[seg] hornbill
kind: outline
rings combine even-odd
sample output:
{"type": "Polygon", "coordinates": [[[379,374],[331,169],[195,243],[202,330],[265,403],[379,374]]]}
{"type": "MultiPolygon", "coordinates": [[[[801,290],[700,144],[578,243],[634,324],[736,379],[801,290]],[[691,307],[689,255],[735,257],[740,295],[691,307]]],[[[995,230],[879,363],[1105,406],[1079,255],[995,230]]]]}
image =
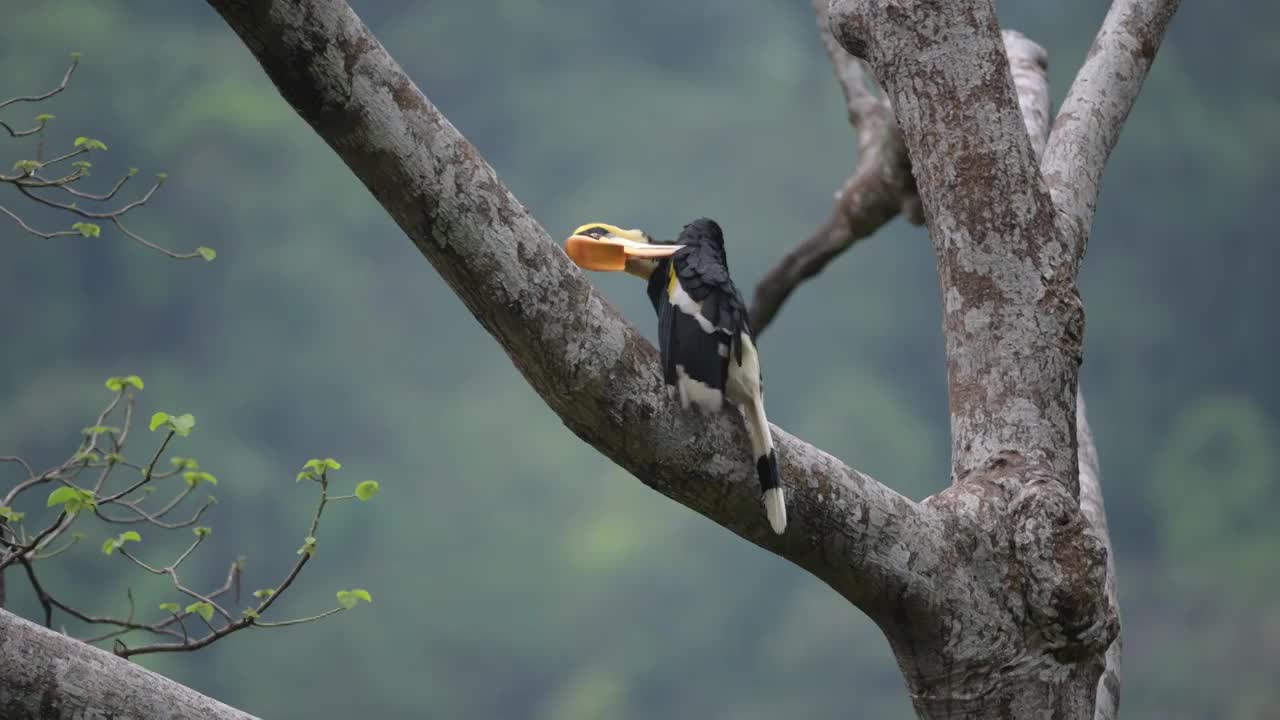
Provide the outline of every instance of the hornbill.
{"type": "Polygon", "coordinates": [[[785,496],[779,477],[776,453],[765,412],[759,358],[752,336],[746,305],[730,277],[722,230],[714,220],[702,217],[686,225],[675,242],[656,242],[640,229],[627,230],[605,223],[589,223],[578,228],[565,244],[571,258],[582,267],[594,270],[624,271],[647,280],[647,292],[660,321],[658,336],[665,383],[675,389],[683,408],[693,406],[709,412],[720,412],[726,399],[741,410],[749,435],[767,517],[775,533],[783,534],[786,524],[785,496]]]}

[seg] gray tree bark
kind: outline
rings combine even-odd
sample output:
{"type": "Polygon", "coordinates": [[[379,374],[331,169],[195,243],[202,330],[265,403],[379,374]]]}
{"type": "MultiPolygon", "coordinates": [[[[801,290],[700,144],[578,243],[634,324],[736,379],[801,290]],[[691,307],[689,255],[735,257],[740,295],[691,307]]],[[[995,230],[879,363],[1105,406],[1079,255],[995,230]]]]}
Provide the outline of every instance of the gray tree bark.
{"type": "MultiPolygon", "coordinates": [[[[781,429],[773,428],[791,504],[788,533],[775,537],[760,514],[744,429],[727,416],[705,418],[681,412],[663,389],[654,350],[595,288],[499,180],[493,170],[405,74],[343,0],[208,0],[247,45],[286,100],[346,162],[570,430],[652,488],[814,574],[878,622],[896,655],[915,709],[924,718],[1112,718],[1118,698],[1119,619],[1096,457],[1077,395],[1084,315],[1075,283],[1103,167],[1178,0],[1118,0],[1047,141],[1048,99],[1043,50],[1018,34],[1000,35],[990,0],[831,0],[828,47],[860,135],[860,174],[882,198],[848,187],[838,199],[828,238],[812,241],[818,269],[841,251],[862,213],[878,213],[867,234],[901,210],[928,223],[942,283],[952,429],[953,483],[918,504],[781,429]],[[888,94],[883,100],[859,94],[868,67],[888,94]]],[[[810,266],[800,264],[783,273],[782,300],[810,266]]]]}
{"type": "Polygon", "coordinates": [[[129,720],[151,720],[158,718],[217,720],[251,720],[251,716],[202,695],[193,690],[110,653],[27,621],[0,609],[0,717],[12,720],[102,719],[129,720]]]}

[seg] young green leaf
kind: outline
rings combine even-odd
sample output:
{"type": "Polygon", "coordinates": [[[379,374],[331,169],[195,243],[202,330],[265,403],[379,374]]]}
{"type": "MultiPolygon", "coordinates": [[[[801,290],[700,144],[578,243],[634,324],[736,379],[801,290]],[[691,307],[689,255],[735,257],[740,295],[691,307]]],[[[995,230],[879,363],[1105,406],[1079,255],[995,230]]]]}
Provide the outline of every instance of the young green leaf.
{"type": "Polygon", "coordinates": [[[204,260],[210,262],[216,259],[217,255],[216,251],[214,249],[204,246],[200,246],[196,250],[204,260]]]}
{"type": "Polygon", "coordinates": [[[205,537],[209,536],[212,532],[212,528],[205,526],[198,526],[193,529],[193,533],[198,537],[205,537]]]}
{"type": "Polygon", "coordinates": [[[83,222],[77,222],[72,224],[72,229],[78,232],[84,237],[100,237],[101,229],[99,225],[93,223],[83,222]]]}
{"type": "Polygon", "coordinates": [[[357,588],[347,591],[337,591],[337,599],[340,605],[345,609],[353,609],[361,600],[371,603],[372,599],[370,593],[366,590],[357,588]]]}
{"type": "Polygon", "coordinates": [[[181,610],[181,606],[177,603],[168,602],[162,603],[158,606],[161,610],[175,614],[181,610]]]}
{"type": "Polygon", "coordinates": [[[72,460],[77,463],[81,462],[94,463],[98,462],[100,459],[99,455],[93,451],[81,451],[72,456],[72,460]]]}
{"type": "Polygon", "coordinates": [[[253,595],[258,598],[263,600],[267,599],[271,597],[276,593],[275,589],[269,588],[265,588],[254,591],[253,595]]]}
{"type": "Polygon", "coordinates": [[[141,378],[136,375],[123,376],[125,377],[114,376],[107,379],[105,385],[109,390],[117,392],[121,391],[127,385],[132,386],[141,391],[144,386],[141,378]]]}
{"type": "Polygon", "coordinates": [[[154,431],[171,420],[171,416],[166,412],[160,411],[155,413],[154,413],[149,422],[149,430],[154,431]]]}
{"type": "Polygon", "coordinates": [[[121,430],[117,427],[104,425],[95,425],[82,428],[82,434],[91,436],[101,434],[119,434],[121,430]]]}
{"type": "Polygon", "coordinates": [[[194,458],[175,456],[170,459],[171,464],[177,468],[188,470],[198,470],[199,466],[198,461],[194,458]]]}
{"type": "Polygon", "coordinates": [[[90,150],[99,150],[106,151],[107,147],[104,143],[96,139],[80,136],[75,139],[74,146],[78,148],[84,148],[90,150]]]}
{"type": "Polygon", "coordinates": [[[246,618],[250,620],[255,620],[260,618],[259,613],[253,609],[249,608],[242,611],[242,615],[246,618]]]}
{"type": "Polygon", "coordinates": [[[355,494],[360,501],[367,501],[379,493],[380,487],[377,481],[367,480],[358,484],[354,491],[355,494]]]}
{"type": "Polygon", "coordinates": [[[114,550],[131,541],[136,542],[140,542],[141,538],[138,532],[130,530],[122,533],[114,538],[109,538],[103,543],[102,552],[107,555],[113,554],[114,550]]]}
{"type": "Polygon", "coordinates": [[[314,555],[317,543],[316,538],[312,536],[308,536],[304,539],[304,543],[297,552],[298,556],[305,554],[310,557],[314,555]]]}
{"type": "Polygon", "coordinates": [[[24,174],[29,174],[40,168],[40,162],[33,160],[19,160],[13,164],[13,169],[21,172],[24,174]]]}
{"type": "Polygon", "coordinates": [[[188,436],[195,425],[195,419],[193,415],[189,413],[184,414],[170,418],[170,422],[175,432],[179,435],[184,437],[188,436]]]}
{"type": "Polygon", "coordinates": [[[112,452],[105,455],[103,459],[109,463],[115,464],[122,463],[126,460],[121,453],[112,452]]]}
{"type": "Polygon", "coordinates": [[[304,469],[313,471],[317,474],[326,470],[340,470],[341,464],[332,458],[318,459],[313,458],[304,465],[304,469]]]}
{"type": "Polygon", "coordinates": [[[47,113],[43,113],[36,116],[35,120],[39,123],[43,124],[48,122],[54,119],[55,115],[47,113]]]}
{"type": "Polygon", "coordinates": [[[217,480],[215,476],[205,471],[186,471],[183,475],[187,485],[193,488],[203,482],[217,486],[217,480]]]}
{"type": "Polygon", "coordinates": [[[300,482],[304,480],[313,480],[317,479],[315,474],[308,470],[303,470],[298,473],[296,477],[296,482],[300,482]]]}
{"type": "Polygon", "coordinates": [[[83,509],[92,509],[96,507],[96,500],[92,491],[66,486],[62,486],[51,492],[47,500],[47,507],[63,506],[63,511],[69,514],[78,512],[83,509]]]}
{"type": "Polygon", "coordinates": [[[212,604],[200,600],[189,605],[185,608],[185,612],[198,614],[207,622],[211,622],[214,611],[212,604]]]}
{"type": "Polygon", "coordinates": [[[0,506],[0,519],[13,523],[20,522],[25,517],[25,513],[12,510],[12,508],[7,506],[0,506]]]}

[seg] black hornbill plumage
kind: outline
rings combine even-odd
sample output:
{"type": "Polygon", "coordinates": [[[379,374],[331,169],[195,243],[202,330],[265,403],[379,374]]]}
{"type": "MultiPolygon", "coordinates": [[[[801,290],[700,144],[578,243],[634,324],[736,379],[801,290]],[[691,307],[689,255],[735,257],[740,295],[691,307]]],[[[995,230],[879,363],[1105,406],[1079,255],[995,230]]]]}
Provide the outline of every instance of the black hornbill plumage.
{"type": "Polygon", "coordinates": [[[669,257],[627,257],[626,272],[647,279],[647,292],[659,319],[658,337],[665,382],[676,391],[684,409],[693,406],[713,413],[721,410],[726,399],[741,410],[751,439],[753,456],[768,518],[775,532],[781,535],[786,525],[785,499],[778,472],[777,458],[763,404],[763,386],[758,355],[752,336],[747,308],[729,274],[722,229],[713,219],[701,218],[686,225],[674,243],[656,243],[640,230],[627,231],[600,222],[582,226],[573,234],[598,240],[628,243],[630,247],[672,247],[669,257]]]}

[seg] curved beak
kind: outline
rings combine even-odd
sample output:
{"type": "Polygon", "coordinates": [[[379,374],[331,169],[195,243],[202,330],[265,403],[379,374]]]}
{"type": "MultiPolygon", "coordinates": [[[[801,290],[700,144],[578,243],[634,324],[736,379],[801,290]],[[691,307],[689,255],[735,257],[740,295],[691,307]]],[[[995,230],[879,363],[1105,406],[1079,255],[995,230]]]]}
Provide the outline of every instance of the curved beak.
{"type": "Polygon", "coordinates": [[[575,263],[584,269],[597,271],[614,272],[626,270],[628,258],[657,259],[668,257],[685,246],[670,244],[653,244],[629,240],[612,236],[608,236],[599,239],[584,235],[572,235],[565,242],[566,252],[575,263]]]}

